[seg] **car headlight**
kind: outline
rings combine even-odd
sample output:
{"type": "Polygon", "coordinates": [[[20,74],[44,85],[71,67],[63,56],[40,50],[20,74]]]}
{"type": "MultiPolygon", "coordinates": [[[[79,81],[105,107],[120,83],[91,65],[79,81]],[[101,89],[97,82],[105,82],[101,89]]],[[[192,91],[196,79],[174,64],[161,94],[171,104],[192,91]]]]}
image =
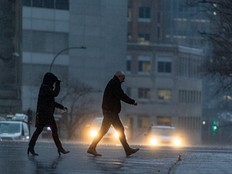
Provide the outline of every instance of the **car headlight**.
{"type": "Polygon", "coordinates": [[[94,130],[91,130],[90,133],[90,137],[94,138],[95,137],[98,135],[98,131],[94,130]]]}
{"type": "Polygon", "coordinates": [[[180,139],[175,137],[173,140],[174,145],[179,146],[181,145],[181,140],[180,139]]]}
{"type": "Polygon", "coordinates": [[[151,145],[157,145],[158,143],[158,142],[157,138],[153,137],[151,137],[150,140],[149,140],[151,145]]]}
{"type": "Polygon", "coordinates": [[[116,131],[115,130],[114,136],[117,138],[119,138],[120,134],[116,131]]]}

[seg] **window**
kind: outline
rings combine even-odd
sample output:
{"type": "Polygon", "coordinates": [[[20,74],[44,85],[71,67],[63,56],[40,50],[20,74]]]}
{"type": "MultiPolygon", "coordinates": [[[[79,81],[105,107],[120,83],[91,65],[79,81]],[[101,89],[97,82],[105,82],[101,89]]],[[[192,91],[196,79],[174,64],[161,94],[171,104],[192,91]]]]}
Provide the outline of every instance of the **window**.
{"type": "Polygon", "coordinates": [[[141,33],[140,35],[139,33],[138,40],[139,44],[149,44],[150,42],[150,35],[148,34],[141,33]]]}
{"type": "Polygon", "coordinates": [[[32,6],[35,7],[43,7],[43,0],[33,0],[32,2],[32,6]]]}
{"type": "Polygon", "coordinates": [[[141,99],[150,99],[151,97],[151,90],[148,88],[139,88],[138,91],[138,98],[141,99]]]}
{"type": "Polygon", "coordinates": [[[31,6],[31,0],[23,0],[23,5],[26,6],[31,6]]]}
{"type": "Polygon", "coordinates": [[[159,73],[171,73],[172,69],[172,65],[171,62],[162,61],[158,61],[158,68],[157,68],[159,73]]]}
{"type": "Polygon", "coordinates": [[[126,70],[129,72],[131,72],[131,58],[132,57],[128,56],[126,62],[126,70]]]}
{"type": "Polygon", "coordinates": [[[128,7],[127,14],[128,19],[130,19],[131,21],[132,15],[132,8],[130,7],[128,7]]]}
{"type": "Polygon", "coordinates": [[[151,71],[151,66],[152,68],[151,63],[151,58],[150,56],[146,56],[142,55],[144,56],[139,56],[138,61],[138,69],[139,73],[150,73],[151,71]]]}
{"type": "Polygon", "coordinates": [[[55,8],[58,9],[69,9],[69,1],[67,0],[56,0],[55,3],[55,8]]]}
{"type": "Polygon", "coordinates": [[[148,128],[150,124],[149,117],[147,116],[139,116],[138,119],[138,128],[148,128]]]}
{"type": "Polygon", "coordinates": [[[132,37],[131,33],[128,33],[127,36],[127,41],[130,42],[132,41],[132,37]]]}
{"type": "Polygon", "coordinates": [[[157,125],[161,125],[172,126],[172,118],[169,116],[158,116],[156,117],[157,121],[157,125]]]}
{"type": "Polygon", "coordinates": [[[158,62],[158,72],[163,73],[171,73],[171,62],[158,62]]]}
{"type": "Polygon", "coordinates": [[[139,69],[138,67],[140,73],[141,72],[150,72],[151,70],[151,63],[152,62],[148,61],[143,60],[145,61],[140,60],[139,63],[139,69]]]}
{"type": "Polygon", "coordinates": [[[151,12],[150,7],[139,7],[139,18],[143,18],[148,19],[151,17],[151,12]]]}
{"type": "Polygon", "coordinates": [[[198,104],[202,103],[201,102],[201,91],[189,90],[179,90],[179,102],[182,103],[198,104]]]}
{"type": "Polygon", "coordinates": [[[69,0],[23,0],[23,5],[26,6],[37,7],[41,8],[45,8],[56,9],[69,10],[69,0]]]}
{"type": "Polygon", "coordinates": [[[171,90],[169,89],[158,89],[157,91],[157,95],[159,100],[171,100],[172,96],[171,94],[171,90]]]}
{"type": "Polygon", "coordinates": [[[45,1],[44,2],[44,7],[47,8],[54,8],[54,1],[56,0],[47,0],[45,1]]]}

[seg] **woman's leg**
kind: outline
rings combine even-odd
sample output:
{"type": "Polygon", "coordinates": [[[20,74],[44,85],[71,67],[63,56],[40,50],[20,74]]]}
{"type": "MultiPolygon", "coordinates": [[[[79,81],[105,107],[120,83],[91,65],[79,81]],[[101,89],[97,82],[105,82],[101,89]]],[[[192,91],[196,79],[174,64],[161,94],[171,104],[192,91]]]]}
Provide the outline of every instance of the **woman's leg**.
{"type": "Polygon", "coordinates": [[[43,126],[38,126],[33,134],[29,143],[29,147],[30,149],[34,149],[34,147],[38,138],[38,137],[42,131],[43,130],[43,126]]]}
{"type": "Polygon", "coordinates": [[[50,125],[52,133],[52,136],[56,146],[58,150],[62,150],[63,148],[61,143],[59,139],[57,126],[55,120],[50,124],[50,125]]]}

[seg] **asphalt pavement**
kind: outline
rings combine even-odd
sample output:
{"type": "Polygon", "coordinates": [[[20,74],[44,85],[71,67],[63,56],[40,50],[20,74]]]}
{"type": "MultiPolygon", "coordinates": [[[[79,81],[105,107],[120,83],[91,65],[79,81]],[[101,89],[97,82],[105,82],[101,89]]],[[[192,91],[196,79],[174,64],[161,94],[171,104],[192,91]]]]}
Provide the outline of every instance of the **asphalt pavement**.
{"type": "MultiPolygon", "coordinates": [[[[193,148],[188,148],[176,149],[167,147],[165,148],[153,148],[142,146],[140,146],[140,150],[135,154],[127,158],[121,146],[107,145],[99,145],[97,149],[103,156],[101,157],[94,157],[86,153],[88,146],[85,144],[69,143],[64,144],[64,148],[71,151],[70,153],[59,157],[53,142],[38,142],[35,149],[39,156],[35,156],[27,155],[27,143],[23,142],[0,142],[0,174],[80,174],[117,174],[121,173],[132,174],[192,174],[211,174],[232,173],[232,168],[231,164],[232,156],[232,149],[228,148],[201,148],[197,147],[193,148]]],[[[132,147],[139,147],[135,145],[132,147]]]]}

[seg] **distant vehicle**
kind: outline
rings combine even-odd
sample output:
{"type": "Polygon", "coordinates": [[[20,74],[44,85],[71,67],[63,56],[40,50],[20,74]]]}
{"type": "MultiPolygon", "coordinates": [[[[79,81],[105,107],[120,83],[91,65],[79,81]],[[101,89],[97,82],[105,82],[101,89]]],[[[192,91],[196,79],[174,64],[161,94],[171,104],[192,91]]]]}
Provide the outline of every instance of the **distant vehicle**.
{"type": "MultiPolygon", "coordinates": [[[[89,140],[91,140],[95,137],[97,136],[98,132],[100,129],[103,119],[103,117],[96,117],[92,122],[88,130],[88,131],[87,135],[89,140]]],[[[112,125],[106,135],[104,135],[103,140],[102,138],[101,142],[114,143],[120,143],[119,138],[120,134],[117,132],[113,126],[112,125]]],[[[127,128],[125,125],[125,133],[127,136],[127,128]]]]}
{"type": "Polygon", "coordinates": [[[0,121],[0,141],[6,140],[13,141],[28,141],[29,139],[29,129],[27,123],[26,123],[22,121],[15,121],[8,120],[4,121],[0,121]]]}
{"type": "Polygon", "coordinates": [[[53,138],[52,137],[52,132],[50,127],[44,127],[42,133],[42,138],[49,139],[53,138]]]}
{"type": "Polygon", "coordinates": [[[169,126],[161,126],[157,125],[159,126],[151,126],[149,130],[145,135],[146,135],[146,139],[148,144],[154,146],[171,146],[175,147],[182,146],[183,144],[183,142],[180,136],[181,135],[178,135],[175,127],[169,126]]]}

